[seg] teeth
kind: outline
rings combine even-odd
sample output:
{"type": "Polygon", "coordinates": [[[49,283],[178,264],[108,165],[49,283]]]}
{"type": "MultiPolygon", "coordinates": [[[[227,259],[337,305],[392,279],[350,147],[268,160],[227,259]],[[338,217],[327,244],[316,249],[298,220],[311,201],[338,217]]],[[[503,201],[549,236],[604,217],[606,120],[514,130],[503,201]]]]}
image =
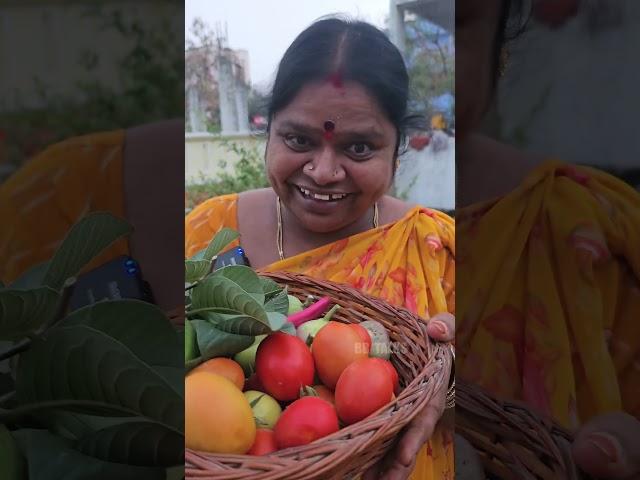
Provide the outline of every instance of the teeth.
{"type": "Polygon", "coordinates": [[[309,196],[315,199],[325,201],[335,200],[339,200],[346,197],[348,194],[322,194],[314,193],[304,188],[299,187],[300,190],[304,195],[309,196]]]}

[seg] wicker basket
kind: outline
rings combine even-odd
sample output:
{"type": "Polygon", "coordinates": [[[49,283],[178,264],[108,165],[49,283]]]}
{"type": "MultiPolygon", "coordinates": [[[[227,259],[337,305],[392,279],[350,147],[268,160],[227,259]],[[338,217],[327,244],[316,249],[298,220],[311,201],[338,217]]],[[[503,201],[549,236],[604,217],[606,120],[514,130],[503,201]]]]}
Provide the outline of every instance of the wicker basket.
{"type": "Polygon", "coordinates": [[[523,403],[500,401],[495,399],[478,386],[456,380],[456,432],[469,441],[478,453],[486,474],[489,479],[512,480],[530,479],[535,480],[586,480],[590,478],[577,470],[571,456],[571,434],[552,421],[534,413],[523,403]]]}
{"type": "Polygon", "coordinates": [[[385,454],[392,446],[400,430],[417,415],[437,391],[447,384],[452,360],[449,349],[444,345],[431,342],[425,333],[422,320],[406,310],[392,306],[383,301],[366,295],[351,287],[313,279],[302,275],[278,272],[263,274],[279,283],[288,285],[289,293],[303,299],[309,294],[319,297],[328,296],[341,307],[333,318],[348,323],[353,323],[371,319],[381,322],[388,330],[391,340],[397,348],[393,352],[392,361],[398,372],[403,390],[395,400],[367,418],[308,445],[281,450],[268,456],[230,455],[216,455],[186,450],[185,472],[186,478],[237,480],[241,479],[264,480],[328,479],[344,480],[356,478],[385,454]]]}

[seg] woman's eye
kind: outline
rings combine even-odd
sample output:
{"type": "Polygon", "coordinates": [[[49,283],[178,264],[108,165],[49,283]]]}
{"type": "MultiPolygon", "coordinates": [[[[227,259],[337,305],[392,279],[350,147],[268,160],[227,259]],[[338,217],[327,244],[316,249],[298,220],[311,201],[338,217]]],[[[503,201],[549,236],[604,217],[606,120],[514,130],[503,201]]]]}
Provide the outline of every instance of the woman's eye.
{"type": "Polygon", "coordinates": [[[358,142],[350,145],[347,149],[347,152],[352,156],[358,158],[366,158],[371,155],[372,149],[370,145],[362,142],[358,142]]]}
{"type": "Polygon", "coordinates": [[[295,150],[302,150],[306,149],[310,146],[310,142],[308,138],[304,136],[300,135],[285,135],[284,140],[286,145],[295,150]]]}

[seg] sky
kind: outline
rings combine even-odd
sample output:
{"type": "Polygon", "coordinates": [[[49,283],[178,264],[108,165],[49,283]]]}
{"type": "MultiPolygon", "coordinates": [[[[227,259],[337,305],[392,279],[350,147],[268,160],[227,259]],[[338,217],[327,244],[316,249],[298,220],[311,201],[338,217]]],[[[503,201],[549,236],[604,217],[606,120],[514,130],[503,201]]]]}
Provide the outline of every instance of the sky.
{"type": "Polygon", "coordinates": [[[190,27],[195,18],[199,17],[214,29],[218,25],[227,27],[229,47],[233,49],[246,49],[249,53],[251,83],[262,90],[268,88],[280,60],[286,49],[298,34],[319,17],[334,13],[344,13],[369,22],[379,27],[384,27],[389,9],[389,0],[223,0],[185,0],[185,33],[188,38],[190,27]]]}

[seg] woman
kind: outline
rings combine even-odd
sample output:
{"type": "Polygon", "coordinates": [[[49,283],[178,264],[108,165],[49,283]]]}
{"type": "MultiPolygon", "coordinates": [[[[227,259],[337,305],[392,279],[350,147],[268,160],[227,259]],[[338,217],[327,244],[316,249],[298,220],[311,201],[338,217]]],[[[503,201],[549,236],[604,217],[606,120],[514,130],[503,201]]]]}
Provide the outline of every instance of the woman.
{"type": "MultiPolygon", "coordinates": [[[[408,76],[401,55],[384,34],[369,24],[332,19],[319,20],[299,35],[286,52],[279,66],[269,108],[265,162],[271,188],[210,199],[194,209],[186,219],[186,255],[191,256],[205,247],[219,229],[229,227],[240,231],[242,245],[252,266],[258,269],[300,272],[314,277],[348,284],[431,319],[429,330],[435,338],[448,339],[454,330],[450,315],[433,316],[454,310],[454,232],[452,220],[442,213],[404,203],[385,194],[391,185],[407,122],[408,76]]],[[[419,415],[400,440],[398,448],[385,462],[372,468],[364,478],[405,479],[413,469],[413,479],[453,478],[451,435],[441,429],[437,430],[415,461],[418,450],[429,437],[444,405],[443,391],[438,400],[419,415]]]]}
{"type": "Polygon", "coordinates": [[[534,409],[578,431],[573,450],[575,460],[582,469],[599,478],[636,478],[640,471],[640,423],[629,414],[640,415],[639,374],[634,362],[640,346],[635,332],[640,308],[640,196],[623,182],[590,168],[575,167],[524,153],[474,133],[493,96],[505,44],[526,18],[525,1],[493,0],[486,2],[458,1],[456,11],[457,62],[457,141],[458,209],[457,217],[459,290],[457,337],[457,374],[468,381],[479,384],[498,397],[523,400],[534,409]]]}

